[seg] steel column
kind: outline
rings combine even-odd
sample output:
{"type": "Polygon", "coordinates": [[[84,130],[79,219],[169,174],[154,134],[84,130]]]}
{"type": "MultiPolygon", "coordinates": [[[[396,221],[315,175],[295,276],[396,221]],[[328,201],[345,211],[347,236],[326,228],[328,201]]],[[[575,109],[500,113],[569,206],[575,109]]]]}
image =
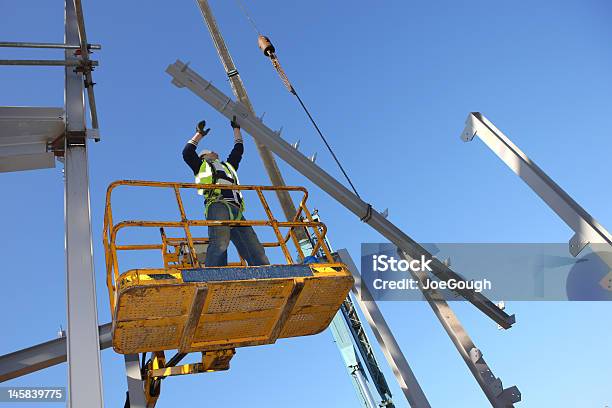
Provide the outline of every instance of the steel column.
{"type": "Polygon", "coordinates": [[[431,407],[426,397],[392,333],[375,301],[363,300],[372,298],[366,293],[362,294],[361,290],[367,290],[366,286],[361,284],[361,276],[349,253],[346,249],[341,249],[336,252],[340,259],[350,270],[355,280],[355,283],[352,289],[356,299],[372,330],[403,392],[412,408],[431,407]]]}
{"type": "MultiPolygon", "coordinates": [[[[179,87],[186,87],[222,114],[228,118],[236,116],[239,123],[245,131],[264,144],[273,152],[327,193],[346,208],[352,212],[413,258],[419,258],[425,256],[433,259],[431,266],[436,276],[440,279],[446,281],[453,279],[460,281],[465,280],[440,261],[434,258],[421,246],[378,212],[348,189],[302,154],[280,137],[280,132],[275,132],[263,124],[262,120],[254,116],[243,104],[234,102],[209,82],[204,79],[182,62],[178,61],[169,66],[165,71],[173,77],[172,83],[179,87]]],[[[515,321],[514,315],[510,316],[481,294],[470,290],[457,290],[458,293],[473,304],[502,327],[506,329],[512,326],[515,321]]]]}
{"type": "MultiPolygon", "coordinates": [[[[103,407],[95,283],[94,277],[89,190],[84,92],[84,75],[67,66],[65,73],[65,98],[66,120],[65,155],[65,204],[67,279],[67,316],[68,320],[67,339],[68,379],[68,406],[77,408],[86,407],[90,408],[103,407]]],[[[65,44],[79,43],[78,19],[74,1],[66,0],[65,17],[65,44]]],[[[66,61],[80,61],[74,50],[65,50],[66,61]]]]}

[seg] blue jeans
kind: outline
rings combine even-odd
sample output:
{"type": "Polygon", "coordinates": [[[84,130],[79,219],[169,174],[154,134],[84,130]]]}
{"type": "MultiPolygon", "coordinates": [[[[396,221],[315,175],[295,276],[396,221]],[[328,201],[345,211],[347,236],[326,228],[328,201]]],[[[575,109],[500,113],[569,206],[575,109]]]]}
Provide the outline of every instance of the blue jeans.
{"type": "MultiPolygon", "coordinates": [[[[252,227],[250,226],[235,227],[225,226],[208,226],[209,242],[205,262],[205,267],[220,266],[227,266],[227,251],[230,240],[234,244],[242,258],[246,261],[249,266],[266,265],[270,263],[265,253],[264,249],[252,227]]],[[[232,218],[237,219],[239,208],[235,206],[221,202],[214,202],[209,205],[207,215],[207,220],[230,220],[230,208],[232,212],[232,218]]],[[[245,219],[242,215],[240,221],[245,219]]]]}

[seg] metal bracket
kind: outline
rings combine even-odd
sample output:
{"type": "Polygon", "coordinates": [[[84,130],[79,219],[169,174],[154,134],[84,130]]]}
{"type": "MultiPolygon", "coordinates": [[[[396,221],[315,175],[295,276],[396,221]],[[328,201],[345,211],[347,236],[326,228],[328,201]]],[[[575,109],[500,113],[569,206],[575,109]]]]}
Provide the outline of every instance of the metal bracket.
{"type": "Polygon", "coordinates": [[[202,352],[202,361],[199,363],[193,363],[176,366],[166,366],[165,361],[161,361],[156,364],[154,362],[147,371],[147,377],[155,380],[172,376],[194,374],[208,372],[223,371],[228,370],[230,361],[235,354],[235,349],[227,349],[225,350],[219,350],[202,352]]]}
{"type": "Polygon", "coordinates": [[[65,135],[67,145],[70,146],[74,146],[83,145],[85,144],[85,140],[87,137],[87,131],[85,130],[82,131],[80,130],[76,131],[67,131],[65,135]]]}
{"type": "Polygon", "coordinates": [[[612,291],[612,270],[610,270],[610,272],[605,276],[601,279],[599,283],[602,288],[609,291],[612,291]]]}
{"type": "Polygon", "coordinates": [[[100,134],[99,129],[88,129],[90,128],[86,129],[86,137],[87,139],[91,139],[97,142],[100,141],[100,134]]]}
{"type": "Polygon", "coordinates": [[[569,243],[569,251],[571,255],[575,257],[578,256],[581,251],[589,244],[589,240],[583,238],[580,234],[576,233],[570,238],[569,243]]]}
{"type": "Polygon", "coordinates": [[[468,142],[473,140],[473,139],[476,135],[476,127],[474,121],[474,116],[470,114],[466,120],[466,123],[464,129],[461,134],[461,138],[464,142],[468,142]]]}
{"type": "Polygon", "coordinates": [[[520,402],[522,400],[522,396],[519,390],[516,386],[513,386],[503,390],[501,394],[499,396],[500,400],[506,401],[509,405],[512,404],[520,402]]]}

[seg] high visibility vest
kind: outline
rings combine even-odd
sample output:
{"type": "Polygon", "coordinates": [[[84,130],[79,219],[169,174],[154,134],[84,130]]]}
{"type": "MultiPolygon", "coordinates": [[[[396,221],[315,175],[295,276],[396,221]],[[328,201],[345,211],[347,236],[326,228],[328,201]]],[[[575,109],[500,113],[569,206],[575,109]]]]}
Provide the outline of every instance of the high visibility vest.
{"type": "MultiPolygon", "coordinates": [[[[205,159],[200,167],[199,171],[195,177],[195,183],[200,184],[239,185],[239,179],[236,171],[230,163],[217,160],[209,164],[205,159]]],[[[233,196],[233,200],[222,196],[222,189],[197,189],[198,195],[203,195],[206,199],[206,211],[212,202],[223,200],[224,201],[233,201],[240,206],[240,211],[244,212],[244,202],[242,194],[240,190],[224,190],[231,191],[233,196]]]]}

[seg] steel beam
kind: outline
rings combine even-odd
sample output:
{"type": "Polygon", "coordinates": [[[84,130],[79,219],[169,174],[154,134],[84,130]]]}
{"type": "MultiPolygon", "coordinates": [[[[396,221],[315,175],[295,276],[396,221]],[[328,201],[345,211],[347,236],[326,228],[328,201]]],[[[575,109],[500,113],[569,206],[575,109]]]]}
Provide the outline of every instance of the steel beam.
{"type": "MultiPolygon", "coordinates": [[[[513,404],[521,400],[520,392],[515,385],[504,390],[501,379],[495,377],[483,357],[481,352],[475,345],[463,327],[461,323],[441,294],[435,290],[428,290],[422,289],[422,293],[466,364],[488,399],[494,408],[512,408],[513,404]]],[[[409,270],[413,278],[420,282],[421,288],[424,288],[429,277],[425,271],[413,271],[411,267],[409,270]]],[[[413,259],[399,250],[400,257],[409,261],[413,259]]]]}
{"type": "Polygon", "coordinates": [[[6,157],[0,157],[0,172],[8,172],[32,170],[47,168],[55,168],[55,158],[53,152],[41,152],[39,153],[26,154],[20,155],[16,154],[6,157]]]}
{"type": "MultiPolygon", "coordinates": [[[[0,65],[11,66],[64,66],[73,67],[81,65],[81,62],[77,60],[69,60],[71,61],[63,60],[0,60],[0,65]]],[[[93,66],[97,66],[99,62],[95,61],[91,61],[93,66]]]]}
{"type": "MultiPolygon", "coordinates": [[[[65,157],[65,240],[67,267],[67,312],[68,406],[77,408],[84,407],[103,407],[103,402],[98,331],[95,282],[94,277],[89,188],[84,93],[84,75],[68,66],[65,70],[65,104],[66,118],[65,157]]],[[[65,43],[70,44],[79,42],[79,26],[74,1],[65,0],[65,43]]],[[[66,61],[81,61],[73,50],[65,50],[66,61]]]]}
{"type": "Polygon", "coordinates": [[[128,354],[124,356],[128,388],[129,408],[146,408],[146,401],[144,391],[144,381],[143,381],[140,367],[139,354],[128,354]]]}
{"type": "MultiPolygon", "coordinates": [[[[421,246],[382,215],[306,157],[280,137],[280,132],[275,132],[263,124],[262,120],[254,116],[242,103],[237,103],[179,60],[167,68],[166,72],[173,77],[172,83],[179,87],[186,87],[226,117],[231,118],[235,115],[241,127],[282,159],[348,209],[398,247],[414,258],[425,256],[433,259],[431,266],[436,276],[440,279],[446,281],[453,279],[460,281],[465,280],[440,261],[436,259],[421,246]]],[[[457,290],[457,292],[505,329],[510,328],[515,321],[514,315],[510,316],[483,295],[472,290],[457,290]]]]}
{"type": "Polygon", "coordinates": [[[49,145],[55,140],[62,137],[65,132],[65,124],[63,116],[64,108],[24,107],[0,107],[0,172],[30,170],[44,168],[51,168],[55,166],[54,153],[49,151],[49,145]]]}
{"type": "MultiPolygon", "coordinates": [[[[227,75],[233,92],[236,98],[246,106],[255,115],[254,110],[243,82],[232,58],[207,0],[196,0],[208,29],[222,64],[227,75]]],[[[353,361],[358,361],[348,333],[348,328],[339,322],[343,318],[339,315],[344,314],[344,309],[336,315],[332,324],[332,332],[342,355],[344,361],[351,374],[351,378],[363,406],[367,408],[377,406],[373,402],[362,367],[353,361]],[[348,338],[348,344],[342,342],[348,338]]],[[[274,157],[267,147],[255,139],[256,145],[261,159],[272,184],[278,186],[286,185],[274,157]]],[[[284,191],[276,191],[277,197],[287,220],[293,219],[296,209],[289,193],[284,191]]],[[[299,242],[308,243],[306,231],[300,229],[295,231],[299,242]]],[[[382,378],[376,378],[378,387],[382,378]]],[[[355,314],[354,320],[358,323],[358,319],[355,314]]],[[[350,298],[347,298],[346,302],[350,303],[350,298]]],[[[372,360],[367,362],[371,364],[372,360]]]]}
{"type": "MultiPolygon", "coordinates": [[[[198,5],[200,10],[227,75],[233,92],[236,98],[247,107],[250,112],[255,116],[255,111],[250,101],[245,87],[227,47],[207,0],[197,0],[198,5]]],[[[263,164],[272,184],[276,186],[284,186],[285,183],[279,168],[274,157],[268,148],[259,139],[254,140],[263,164]]],[[[277,190],[276,194],[281,206],[287,220],[292,220],[296,213],[296,208],[288,191],[277,190]]],[[[306,238],[304,230],[296,230],[296,235],[300,241],[306,238]]]]}
{"type": "Polygon", "coordinates": [[[377,408],[378,404],[375,403],[366,379],[363,368],[360,363],[354,346],[351,338],[351,334],[346,326],[342,311],[339,311],[331,322],[330,327],[335,342],[340,352],[346,369],[351,377],[352,382],[361,404],[365,408],[377,408]]]}
{"type": "MultiPolygon", "coordinates": [[[[6,381],[26,375],[67,361],[66,336],[53,340],[7,354],[0,356],[0,382],[6,381]]],[[[100,350],[112,347],[111,322],[99,327],[99,346],[100,350]]]]}
{"type": "Polygon", "coordinates": [[[345,300],[341,307],[341,311],[347,325],[354,339],[375,387],[381,398],[381,402],[379,405],[390,408],[395,408],[391,398],[392,395],[385,378],[380,368],[377,360],[372,349],[371,344],[362,324],[350,295],[345,300]]]}
{"type": "MultiPolygon", "coordinates": [[[[365,408],[369,407],[373,398],[368,383],[366,374],[353,344],[352,339],[360,353],[364,364],[380,397],[380,402],[371,406],[391,408],[395,407],[391,398],[392,394],[376,360],[371,345],[349,293],[345,299],[330,325],[336,345],[344,361],[345,365],[360,401],[365,408]]],[[[302,252],[307,253],[313,252],[312,241],[308,239],[301,242],[302,252]]],[[[328,234],[324,238],[324,243],[330,252],[335,252],[330,242],[328,234]]],[[[315,212],[312,216],[314,221],[321,221],[319,214],[315,212]]],[[[320,248],[317,256],[325,256],[320,248]]],[[[334,257],[340,263],[336,253],[334,257]]]]}
{"type": "Polygon", "coordinates": [[[397,380],[404,394],[412,408],[430,407],[429,403],[406,359],[375,301],[366,299],[372,299],[368,292],[360,292],[368,290],[366,286],[361,284],[361,276],[358,269],[346,249],[341,249],[336,252],[340,259],[348,268],[355,279],[355,283],[352,289],[356,299],[378,342],[388,363],[392,369],[397,380]]]}
{"type": "Polygon", "coordinates": [[[354,377],[357,384],[360,390],[364,390],[364,395],[363,393],[364,399],[364,406],[368,407],[377,408],[377,404],[375,403],[371,394],[369,391],[368,386],[367,380],[364,375],[363,370],[360,368],[355,367],[351,375],[353,379],[354,377]]]}
{"type": "Polygon", "coordinates": [[[95,83],[93,81],[92,71],[88,64],[92,63],[94,67],[96,61],[91,61],[89,57],[90,51],[88,47],[88,43],[86,34],[84,17],[82,7],[81,0],[72,0],[75,13],[75,21],[77,28],[78,36],[74,37],[74,42],[78,42],[80,45],[80,55],[82,60],[87,68],[83,70],[84,84],[87,91],[91,126],[95,134],[94,140],[97,142],[100,140],[98,132],[99,126],[97,114],[97,107],[95,99],[94,88],[95,83]]]}
{"type": "MultiPolygon", "coordinates": [[[[53,43],[24,42],[0,42],[0,47],[11,48],[30,48],[53,49],[74,49],[72,50],[80,49],[80,45],[76,45],[53,43]]],[[[88,44],[88,49],[98,50],[101,49],[101,45],[97,44],[88,44]]]]}
{"type": "Polygon", "coordinates": [[[576,257],[588,243],[606,243],[612,246],[612,235],[583,208],[574,200],[504,134],[479,112],[472,112],[467,116],[466,125],[460,138],[467,142],[477,136],[557,214],[576,234],[569,241],[569,252],[576,257]]]}

